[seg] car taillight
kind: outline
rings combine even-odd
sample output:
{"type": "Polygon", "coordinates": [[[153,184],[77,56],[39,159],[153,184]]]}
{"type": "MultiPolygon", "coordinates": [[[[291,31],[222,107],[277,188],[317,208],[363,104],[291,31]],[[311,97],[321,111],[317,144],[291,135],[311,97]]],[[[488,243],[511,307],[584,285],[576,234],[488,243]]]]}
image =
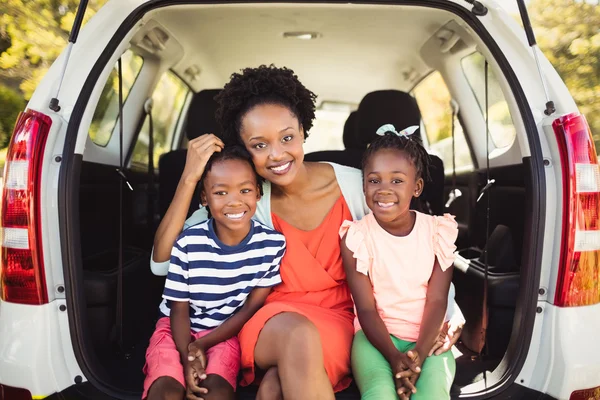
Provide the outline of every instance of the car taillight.
{"type": "Polygon", "coordinates": [[[600,386],[594,388],[574,391],[571,395],[569,400],[591,400],[600,399],[600,386]]]}
{"type": "Polygon", "coordinates": [[[25,304],[44,304],[48,302],[48,297],[45,279],[41,239],[41,223],[40,202],[43,153],[52,121],[50,117],[32,110],[28,110],[20,114],[8,149],[4,171],[4,184],[2,192],[2,207],[0,215],[1,238],[0,249],[0,283],[2,300],[25,304]]]}
{"type": "Polygon", "coordinates": [[[584,116],[578,113],[571,113],[553,121],[553,128],[558,141],[563,175],[563,214],[561,252],[555,304],[563,307],[588,305],[600,303],[600,287],[598,281],[600,275],[600,173],[595,146],[589,127],[584,116]]]}
{"type": "Polygon", "coordinates": [[[32,396],[29,390],[20,388],[11,387],[6,385],[0,384],[0,400],[32,400],[32,396]]]}

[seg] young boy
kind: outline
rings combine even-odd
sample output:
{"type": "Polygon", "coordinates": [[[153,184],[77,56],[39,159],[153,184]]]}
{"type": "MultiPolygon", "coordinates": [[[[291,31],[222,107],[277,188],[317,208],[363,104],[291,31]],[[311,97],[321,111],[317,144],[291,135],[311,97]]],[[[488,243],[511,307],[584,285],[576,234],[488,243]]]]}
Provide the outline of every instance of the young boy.
{"type": "Polygon", "coordinates": [[[206,164],[201,181],[201,203],[208,209],[210,218],[183,231],[174,245],[160,309],[162,317],[158,322],[146,354],[145,378],[143,399],[166,398],[192,399],[233,399],[240,365],[240,349],[237,335],[242,327],[263,304],[272,287],[280,283],[279,265],[285,251],[285,239],[282,235],[252,219],[261,195],[261,179],[256,173],[249,155],[244,148],[233,146],[213,154],[206,164]]]}

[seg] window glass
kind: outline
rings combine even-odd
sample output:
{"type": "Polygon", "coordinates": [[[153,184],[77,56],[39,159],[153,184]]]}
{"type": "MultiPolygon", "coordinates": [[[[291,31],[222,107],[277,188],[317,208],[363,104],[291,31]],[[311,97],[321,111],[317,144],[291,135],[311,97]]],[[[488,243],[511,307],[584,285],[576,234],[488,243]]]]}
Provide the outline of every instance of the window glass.
{"type": "MultiPolygon", "coordinates": [[[[422,123],[429,145],[430,152],[439,156],[443,162],[446,175],[451,174],[453,170],[452,135],[452,109],[450,103],[451,97],[446,85],[440,73],[436,71],[430,74],[415,87],[412,92],[416,99],[421,113],[422,123]]],[[[473,163],[469,146],[463,129],[457,117],[454,121],[455,149],[455,164],[457,170],[473,170],[473,163]]]]}
{"type": "Polygon", "coordinates": [[[304,144],[304,152],[307,154],[313,152],[327,150],[344,150],[343,137],[343,131],[345,123],[349,115],[356,106],[350,103],[336,102],[323,102],[315,112],[315,119],[312,127],[309,133],[309,136],[304,144]]]}
{"type": "MultiPolygon", "coordinates": [[[[109,142],[117,122],[119,112],[118,93],[119,88],[118,75],[118,64],[115,64],[102,91],[99,101],[93,116],[89,131],[89,135],[93,142],[100,146],[106,146],[109,142]]],[[[123,101],[125,102],[132,87],[143,65],[143,58],[135,54],[128,50],[121,57],[122,62],[123,94],[123,101]]]]}
{"type": "MultiPolygon", "coordinates": [[[[489,116],[488,120],[490,136],[496,148],[503,148],[512,145],[516,136],[516,132],[512,120],[508,106],[498,81],[491,68],[488,68],[488,94],[489,116]]],[[[481,111],[485,116],[485,59],[481,53],[475,52],[461,60],[462,69],[475,95],[481,111]]]]}
{"type": "MultiPolygon", "coordinates": [[[[152,96],[153,102],[152,114],[153,122],[153,128],[154,150],[153,155],[155,168],[158,168],[158,161],[161,155],[171,150],[173,136],[186,99],[190,91],[187,85],[173,73],[169,71],[162,76],[155,89],[152,96]]],[[[136,142],[132,155],[131,162],[132,166],[140,168],[147,168],[148,162],[149,119],[146,117],[136,142]]]]}

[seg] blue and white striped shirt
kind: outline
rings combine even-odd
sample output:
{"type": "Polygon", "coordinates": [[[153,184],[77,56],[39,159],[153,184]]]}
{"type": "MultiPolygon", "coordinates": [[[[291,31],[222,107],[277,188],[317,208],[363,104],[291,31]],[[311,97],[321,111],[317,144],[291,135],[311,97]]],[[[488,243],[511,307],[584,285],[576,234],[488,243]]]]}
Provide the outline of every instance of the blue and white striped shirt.
{"type": "Polygon", "coordinates": [[[256,287],[262,288],[275,286],[281,282],[279,271],[280,262],[285,252],[285,239],[283,235],[254,220],[250,232],[242,242],[235,246],[227,246],[219,240],[214,230],[213,219],[208,220],[184,230],[175,243],[172,252],[160,310],[163,316],[170,317],[170,301],[190,302],[191,329],[196,332],[217,327],[242,307],[252,289],[256,287]]]}

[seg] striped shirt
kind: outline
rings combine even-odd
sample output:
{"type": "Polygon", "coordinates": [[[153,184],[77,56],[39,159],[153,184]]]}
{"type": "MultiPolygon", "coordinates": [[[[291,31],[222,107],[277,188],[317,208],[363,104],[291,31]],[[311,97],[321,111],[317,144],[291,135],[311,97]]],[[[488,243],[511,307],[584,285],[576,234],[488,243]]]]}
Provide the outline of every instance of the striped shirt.
{"type": "Polygon", "coordinates": [[[208,220],[184,230],[173,246],[168,273],[166,280],[160,311],[163,316],[170,316],[170,301],[190,302],[191,329],[196,332],[216,328],[243,306],[252,289],[256,287],[263,288],[275,286],[281,282],[279,270],[280,263],[285,251],[285,239],[283,235],[254,220],[249,233],[238,245],[232,246],[225,245],[218,239],[213,226],[213,219],[208,220]]]}

